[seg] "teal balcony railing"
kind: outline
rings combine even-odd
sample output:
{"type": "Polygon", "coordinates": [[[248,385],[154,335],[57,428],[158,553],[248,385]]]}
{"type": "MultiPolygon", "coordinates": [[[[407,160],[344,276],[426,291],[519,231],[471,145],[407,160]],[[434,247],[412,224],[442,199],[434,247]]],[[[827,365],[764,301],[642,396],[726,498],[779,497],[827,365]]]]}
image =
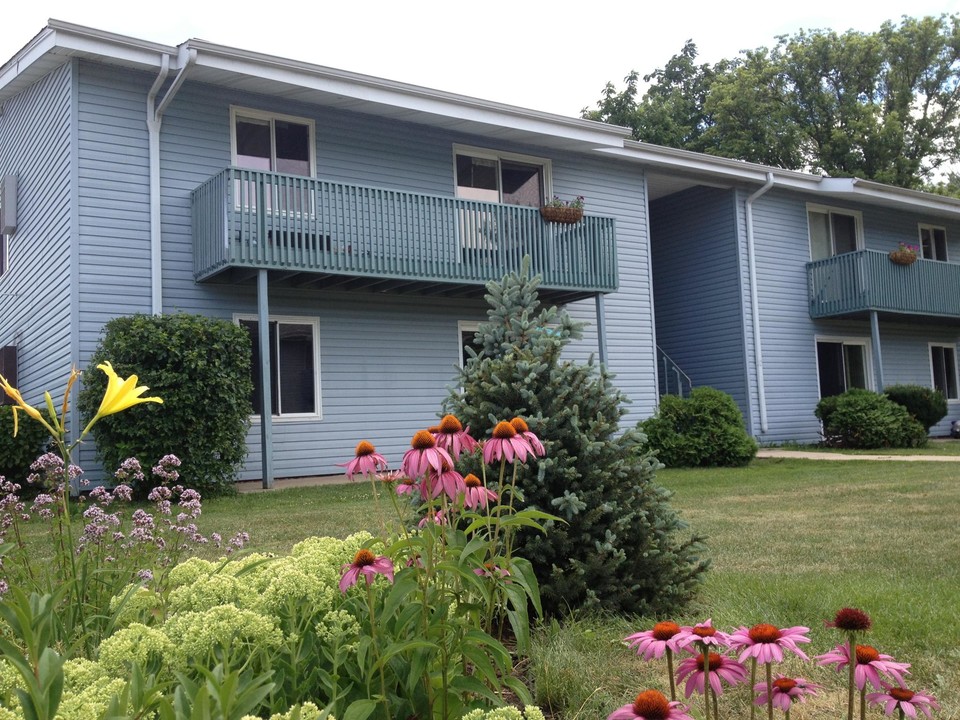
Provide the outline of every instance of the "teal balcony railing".
{"type": "Polygon", "coordinates": [[[960,318],[960,264],[919,259],[911,265],[905,266],[891,262],[886,251],[862,250],[807,263],[810,315],[813,319],[857,314],[866,311],[876,311],[903,314],[960,318]]]}
{"type": "Polygon", "coordinates": [[[542,287],[584,295],[615,290],[618,285],[615,220],[609,217],[585,216],[581,222],[569,226],[543,222],[537,209],[353,185],[275,173],[229,168],[204,183],[192,193],[195,276],[198,282],[231,268],[262,268],[307,273],[480,286],[520,267],[523,257],[530,256],[532,272],[542,277],[542,287]]]}

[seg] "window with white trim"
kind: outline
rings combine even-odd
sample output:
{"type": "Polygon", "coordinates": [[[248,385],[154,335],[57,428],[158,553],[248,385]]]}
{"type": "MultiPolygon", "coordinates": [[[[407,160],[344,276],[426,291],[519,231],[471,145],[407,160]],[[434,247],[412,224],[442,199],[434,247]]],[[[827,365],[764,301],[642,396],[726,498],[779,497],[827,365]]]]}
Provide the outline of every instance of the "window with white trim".
{"type": "Polygon", "coordinates": [[[478,354],[483,350],[483,344],[477,341],[476,336],[480,323],[475,321],[459,321],[458,324],[460,357],[460,367],[465,367],[467,361],[471,356],[466,348],[471,348],[478,354]]]}
{"type": "MultiPolygon", "coordinates": [[[[320,417],[319,346],[319,324],[317,319],[293,317],[271,317],[269,324],[269,345],[271,373],[271,415],[278,417],[320,417]]],[[[254,415],[262,415],[261,396],[261,370],[258,320],[252,317],[237,316],[236,320],[249,334],[252,347],[251,373],[254,386],[253,401],[254,415]]]]}
{"type": "Polygon", "coordinates": [[[454,146],[456,194],[458,198],[536,207],[543,205],[545,198],[550,191],[550,161],[546,159],[511,153],[500,152],[465,146],[454,146]]]}
{"type": "Polygon", "coordinates": [[[919,232],[920,246],[923,259],[933,260],[947,262],[947,250],[946,231],[945,227],[936,226],[924,224],[919,224],[919,232]]]}
{"type": "Polygon", "coordinates": [[[862,230],[862,216],[859,212],[823,206],[807,204],[810,251],[811,260],[819,260],[841,254],[855,251],[863,247],[862,230]]]}
{"type": "Polygon", "coordinates": [[[308,119],[231,106],[231,136],[232,164],[236,167],[312,177],[315,171],[314,121],[308,119]]]}
{"type": "Polygon", "coordinates": [[[930,347],[932,382],[933,388],[941,393],[948,400],[960,400],[960,392],[958,392],[958,383],[956,349],[956,345],[936,344],[931,343],[930,347]]]}
{"type": "Polygon", "coordinates": [[[816,350],[820,396],[822,398],[841,394],[852,388],[868,389],[870,385],[870,355],[867,341],[858,339],[845,339],[821,338],[816,340],[816,350]]]}

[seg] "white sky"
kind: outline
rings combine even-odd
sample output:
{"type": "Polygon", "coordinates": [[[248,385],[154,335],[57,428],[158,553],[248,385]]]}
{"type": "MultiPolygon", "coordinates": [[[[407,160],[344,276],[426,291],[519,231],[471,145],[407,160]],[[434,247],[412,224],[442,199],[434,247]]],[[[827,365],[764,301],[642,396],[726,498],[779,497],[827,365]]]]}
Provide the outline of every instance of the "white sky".
{"type": "Polygon", "coordinates": [[[112,0],[5,0],[0,17],[0,65],[5,62],[53,18],[174,46],[193,38],[568,116],[578,116],[582,107],[595,105],[607,80],[619,86],[631,68],[643,75],[665,64],[690,37],[698,44],[701,64],[735,56],[740,50],[773,45],[777,35],[813,28],[876,30],[884,20],[899,20],[904,13],[918,16],[960,12],[960,0],[914,0],[910,3],[887,0],[803,0],[793,3],[748,0],[735,3],[698,0],[683,2],[635,2],[592,0],[587,2],[503,0],[469,3],[456,0],[326,0],[275,2],[247,0],[164,0],[140,3],[112,0]]]}

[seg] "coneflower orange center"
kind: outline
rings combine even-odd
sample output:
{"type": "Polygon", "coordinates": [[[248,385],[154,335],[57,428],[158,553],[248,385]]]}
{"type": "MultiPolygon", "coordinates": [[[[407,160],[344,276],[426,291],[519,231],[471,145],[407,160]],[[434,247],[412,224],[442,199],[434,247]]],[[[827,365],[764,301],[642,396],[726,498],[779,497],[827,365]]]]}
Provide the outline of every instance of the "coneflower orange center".
{"type": "Polygon", "coordinates": [[[355,453],[357,457],[366,456],[375,453],[375,448],[372,444],[367,441],[361,441],[356,445],[355,453]]]}
{"type": "Polygon", "coordinates": [[[482,481],[475,475],[471,473],[464,477],[464,482],[467,487],[482,487],[482,481]]]}
{"type": "Polygon", "coordinates": [[[506,439],[510,439],[516,436],[516,429],[509,423],[505,421],[500,421],[495,427],[492,434],[494,438],[503,440],[506,439]]]}
{"type": "Polygon", "coordinates": [[[754,626],[749,630],[748,635],[751,640],[756,643],[773,643],[780,639],[782,635],[778,628],[772,625],[760,623],[754,626]]]}
{"type": "MultiPolygon", "coordinates": [[[[712,672],[718,669],[722,666],[723,660],[719,654],[713,653],[709,653],[709,670],[712,672]]],[[[702,653],[697,656],[697,667],[699,671],[704,671],[704,654],[702,653]]]]}
{"type": "Polygon", "coordinates": [[[899,701],[910,701],[914,697],[915,693],[909,689],[894,687],[889,690],[889,695],[899,701]]]}
{"type": "Polygon", "coordinates": [[[521,417],[516,417],[511,420],[511,424],[518,433],[529,432],[529,428],[527,424],[521,417]]]}
{"type": "Polygon", "coordinates": [[[633,705],[633,709],[635,713],[646,720],[666,720],[670,714],[670,709],[669,702],[663,694],[656,690],[647,690],[638,694],[633,705]]]}
{"type": "Polygon", "coordinates": [[[716,633],[715,628],[707,626],[702,626],[700,627],[695,627],[692,629],[692,633],[697,636],[703,638],[709,637],[713,637],[716,633]]]}
{"type": "Polygon", "coordinates": [[[652,631],[653,638],[659,641],[666,641],[673,637],[680,632],[680,628],[678,624],[670,621],[658,622],[653,628],[652,631]]]}
{"type": "Polygon", "coordinates": [[[436,446],[435,440],[430,432],[426,430],[420,430],[413,437],[411,444],[412,447],[417,450],[425,450],[433,448],[436,446]]]}
{"type": "Polygon", "coordinates": [[[785,693],[790,691],[797,687],[797,682],[790,678],[779,678],[773,681],[773,686],[781,691],[785,693]]]}
{"type": "Polygon", "coordinates": [[[867,664],[871,662],[879,660],[880,654],[874,647],[867,645],[857,645],[855,653],[857,664],[867,664]]]}
{"type": "Polygon", "coordinates": [[[864,612],[855,608],[843,608],[835,615],[835,625],[838,629],[848,631],[862,631],[869,630],[872,624],[869,616],[864,612]]]}
{"type": "Polygon", "coordinates": [[[455,416],[448,414],[443,417],[439,426],[439,432],[446,434],[454,434],[462,431],[463,427],[459,420],[455,416]]]}
{"type": "Polygon", "coordinates": [[[371,565],[375,562],[376,559],[373,553],[367,549],[361,549],[356,553],[353,565],[359,567],[363,567],[371,565]]]}

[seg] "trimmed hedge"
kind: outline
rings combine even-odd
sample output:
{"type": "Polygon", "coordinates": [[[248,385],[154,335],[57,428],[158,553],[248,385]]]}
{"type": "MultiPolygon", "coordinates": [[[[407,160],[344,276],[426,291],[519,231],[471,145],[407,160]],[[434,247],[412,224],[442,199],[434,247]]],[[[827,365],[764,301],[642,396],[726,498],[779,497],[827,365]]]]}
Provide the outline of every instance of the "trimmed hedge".
{"type": "Polygon", "coordinates": [[[733,398],[726,393],[711,387],[694,388],[688,398],[671,395],[662,396],[657,415],[640,423],[640,428],[648,437],[649,446],[654,449],[659,460],[669,467],[734,467],[747,465],[755,456],[758,449],[757,442],[746,432],[742,415],[733,398]]]}
{"type": "Polygon", "coordinates": [[[922,424],[910,416],[906,408],[882,394],[863,389],[854,388],[840,395],[823,398],[818,404],[814,412],[823,424],[824,443],[831,446],[852,448],[871,449],[890,447],[923,447],[927,441],[927,433],[922,424]]]}
{"type": "Polygon", "coordinates": [[[109,473],[129,457],[139,457],[145,469],[170,452],[180,458],[181,483],[206,495],[233,493],[235,477],[247,452],[246,435],[252,412],[251,346],[247,331],[229,321],[185,314],[158,316],[140,314],[113,319],[105,325],[103,337],[91,360],[77,402],[86,421],[96,413],[106,385],[106,375],[95,366],[107,360],[121,377],[138,374],[140,383],[150,387],[149,395],[162,397],[163,404],[144,404],[98,421],[93,430],[100,459],[109,473]]]}
{"type": "Polygon", "coordinates": [[[884,393],[893,401],[907,409],[911,416],[923,425],[927,433],[935,425],[947,415],[948,410],[947,401],[943,394],[936,390],[924,386],[903,384],[885,388],[884,393]]]}
{"type": "Polygon", "coordinates": [[[0,476],[17,483],[26,489],[26,479],[30,472],[30,466],[45,450],[49,435],[44,427],[24,413],[20,413],[18,420],[18,435],[13,437],[13,407],[4,404],[0,409],[0,476]]]}

